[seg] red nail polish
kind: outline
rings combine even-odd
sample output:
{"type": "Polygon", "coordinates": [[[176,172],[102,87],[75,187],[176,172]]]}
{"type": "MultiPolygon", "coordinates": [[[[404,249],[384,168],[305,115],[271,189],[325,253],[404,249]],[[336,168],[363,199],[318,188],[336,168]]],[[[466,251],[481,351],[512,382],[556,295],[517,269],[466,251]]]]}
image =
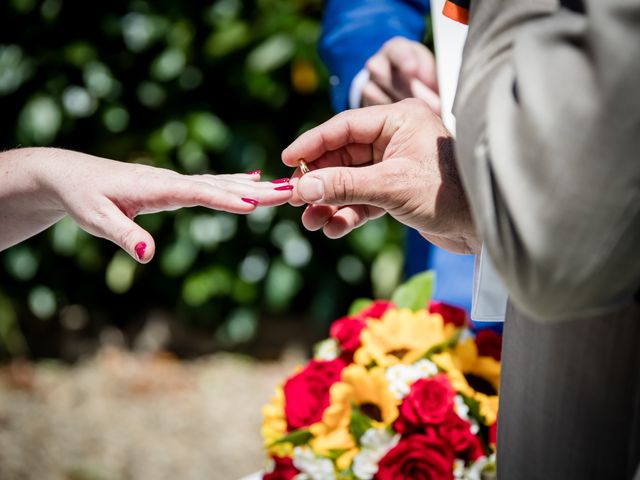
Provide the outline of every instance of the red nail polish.
{"type": "Polygon", "coordinates": [[[257,175],[261,174],[261,170],[257,169],[259,170],[255,170],[253,171],[247,172],[247,175],[257,175]]]}
{"type": "Polygon", "coordinates": [[[145,242],[139,242],[139,244],[138,242],[134,248],[136,253],[136,254],[140,260],[142,260],[144,256],[146,249],[147,246],[145,242]]]}
{"type": "Polygon", "coordinates": [[[246,198],[242,197],[241,200],[252,205],[256,206],[260,203],[256,200],[251,198],[246,198]]]}
{"type": "Polygon", "coordinates": [[[288,183],[290,180],[290,178],[286,177],[285,178],[275,179],[277,180],[272,180],[271,183],[275,184],[288,183]]]}
{"type": "Polygon", "coordinates": [[[280,191],[292,190],[295,187],[292,185],[284,185],[282,186],[276,187],[275,190],[280,191]]]}

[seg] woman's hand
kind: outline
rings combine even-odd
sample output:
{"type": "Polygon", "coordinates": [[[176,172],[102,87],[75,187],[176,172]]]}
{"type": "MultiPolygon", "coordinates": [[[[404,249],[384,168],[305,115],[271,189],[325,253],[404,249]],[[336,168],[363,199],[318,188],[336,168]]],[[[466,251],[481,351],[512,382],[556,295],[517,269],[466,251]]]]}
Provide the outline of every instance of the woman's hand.
{"type": "Polygon", "coordinates": [[[199,206],[241,214],[251,213],[258,206],[273,206],[285,203],[290,199],[292,186],[285,180],[275,184],[260,181],[259,171],[248,174],[184,176],[169,170],[144,165],[124,163],[70,151],[46,148],[28,148],[0,153],[0,215],[2,226],[0,233],[0,249],[10,246],[43,230],[68,213],[87,233],[113,241],[142,263],[148,262],[154,255],[155,245],[152,236],[133,221],[136,215],[195,206],[199,206]]]}
{"type": "Polygon", "coordinates": [[[392,105],[376,106],[343,112],[321,125],[304,133],[283,152],[282,157],[285,164],[295,168],[303,157],[312,171],[303,177],[298,168],[293,183],[298,184],[291,202],[295,205],[309,204],[301,219],[308,230],[323,229],[326,235],[332,238],[341,237],[370,219],[379,217],[387,212],[401,222],[420,231],[427,239],[444,248],[461,253],[469,253],[479,250],[480,243],[477,237],[463,189],[455,165],[453,139],[440,120],[422,100],[410,99],[392,105]]]}

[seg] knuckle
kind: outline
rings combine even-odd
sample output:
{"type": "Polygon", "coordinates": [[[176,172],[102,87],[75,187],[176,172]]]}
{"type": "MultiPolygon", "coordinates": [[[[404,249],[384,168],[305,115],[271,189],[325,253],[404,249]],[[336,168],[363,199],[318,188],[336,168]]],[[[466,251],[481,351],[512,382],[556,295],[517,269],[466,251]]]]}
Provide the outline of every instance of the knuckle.
{"type": "Polygon", "coordinates": [[[404,111],[414,114],[420,114],[424,112],[429,109],[428,105],[422,100],[414,97],[410,97],[402,100],[399,103],[404,111]]]}
{"type": "Polygon", "coordinates": [[[382,70],[382,64],[383,62],[381,57],[377,54],[367,60],[365,66],[369,73],[373,75],[377,75],[381,74],[382,70]]]}
{"type": "Polygon", "coordinates": [[[335,200],[341,203],[351,203],[354,197],[354,188],[355,184],[352,172],[348,169],[338,170],[336,175],[333,177],[331,186],[335,200]]]}
{"type": "Polygon", "coordinates": [[[395,36],[386,41],[383,45],[383,49],[385,49],[392,48],[401,45],[408,41],[403,37],[401,36],[395,36]]]}
{"type": "Polygon", "coordinates": [[[82,223],[84,223],[83,227],[92,234],[104,237],[107,231],[107,226],[110,222],[110,216],[108,210],[104,206],[98,205],[91,210],[91,213],[84,218],[82,223]]]}

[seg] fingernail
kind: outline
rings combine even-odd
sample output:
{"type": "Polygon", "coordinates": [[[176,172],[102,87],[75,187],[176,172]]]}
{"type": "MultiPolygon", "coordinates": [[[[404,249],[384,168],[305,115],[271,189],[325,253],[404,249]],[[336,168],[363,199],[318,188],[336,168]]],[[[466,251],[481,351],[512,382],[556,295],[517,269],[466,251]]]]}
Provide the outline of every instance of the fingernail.
{"type": "Polygon", "coordinates": [[[255,170],[253,171],[247,172],[247,175],[256,175],[261,174],[261,170],[257,169],[259,170],[255,170]]]}
{"type": "Polygon", "coordinates": [[[285,185],[277,187],[273,190],[282,191],[290,190],[294,189],[294,187],[293,185],[285,185]]]}
{"type": "Polygon", "coordinates": [[[290,180],[290,178],[286,177],[285,178],[275,179],[277,180],[272,180],[271,183],[275,184],[288,183],[290,180]]]}
{"type": "Polygon", "coordinates": [[[322,181],[313,177],[305,176],[300,179],[298,183],[298,195],[304,200],[309,203],[317,202],[323,199],[324,193],[324,187],[322,181]]]}
{"type": "Polygon", "coordinates": [[[144,257],[145,252],[147,246],[145,242],[139,242],[134,247],[137,256],[141,261],[144,257]]]}
{"type": "Polygon", "coordinates": [[[256,200],[251,198],[246,198],[242,197],[241,200],[252,205],[256,206],[260,203],[256,200]]]}

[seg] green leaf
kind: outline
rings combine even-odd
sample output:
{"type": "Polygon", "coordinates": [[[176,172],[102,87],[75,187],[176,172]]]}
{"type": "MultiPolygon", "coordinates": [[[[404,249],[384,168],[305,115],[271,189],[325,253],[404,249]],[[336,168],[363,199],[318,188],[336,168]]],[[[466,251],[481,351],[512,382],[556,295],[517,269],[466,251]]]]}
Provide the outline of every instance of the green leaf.
{"type": "Polygon", "coordinates": [[[286,443],[290,443],[294,446],[304,445],[310,441],[313,437],[313,434],[307,429],[299,429],[293,431],[277,440],[272,443],[269,447],[270,448],[276,445],[286,443]]]}
{"type": "Polygon", "coordinates": [[[347,449],[330,449],[327,456],[333,461],[335,461],[341,456],[349,450],[347,449]]]}
{"type": "Polygon", "coordinates": [[[359,446],[360,444],[360,439],[368,429],[372,428],[372,420],[362,412],[355,403],[352,407],[351,417],[349,425],[349,431],[356,441],[359,446]]]}
{"type": "Polygon", "coordinates": [[[462,398],[464,402],[469,408],[469,412],[470,416],[471,416],[477,420],[482,424],[486,423],[485,417],[480,413],[480,403],[476,400],[463,394],[459,392],[458,393],[462,398]]]}
{"type": "Polygon", "coordinates": [[[402,285],[396,289],[392,296],[391,301],[399,308],[408,308],[414,311],[417,311],[425,307],[431,298],[435,285],[435,271],[428,271],[414,276],[402,285]]]}
{"type": "Polygon", "coordinates": [[[358,480],[359,478],[353,472],[350,468],[349,468],[338,473],[337,480],[358,480]]]}
{"type": "Polygon", "coordinates": [[[350,316],[356,315],[369,306],[374,302],[370,299],[364,298],[357,298],[351,305],[349,309],[348,314],[350,316]]]}
{"type": "Polygon", "coordinates": [[[448,339],[429,348],[429,350],[420,358],[430,359],[434,355],[439,354],[449,349],[452,349],[458,344],[462,331],[458,330],[448,339]]]}

